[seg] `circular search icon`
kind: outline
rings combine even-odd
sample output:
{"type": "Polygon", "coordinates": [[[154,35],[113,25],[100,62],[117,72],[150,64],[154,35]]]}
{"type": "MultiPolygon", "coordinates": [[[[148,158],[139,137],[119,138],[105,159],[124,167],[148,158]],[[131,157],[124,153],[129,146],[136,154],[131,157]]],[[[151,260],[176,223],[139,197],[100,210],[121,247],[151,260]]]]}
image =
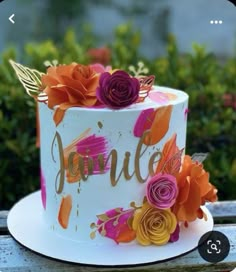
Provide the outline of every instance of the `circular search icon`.
{"type": "Polygon", "coordinates": [[[222,233],[218,231],[210,231],[206,233],[200,238],[198,245],[198,251],[202,258],[208,262],[213,263],[217,263],[222,261],[228,256],[230,249],[230,244],[228,238],[222,233]]]}

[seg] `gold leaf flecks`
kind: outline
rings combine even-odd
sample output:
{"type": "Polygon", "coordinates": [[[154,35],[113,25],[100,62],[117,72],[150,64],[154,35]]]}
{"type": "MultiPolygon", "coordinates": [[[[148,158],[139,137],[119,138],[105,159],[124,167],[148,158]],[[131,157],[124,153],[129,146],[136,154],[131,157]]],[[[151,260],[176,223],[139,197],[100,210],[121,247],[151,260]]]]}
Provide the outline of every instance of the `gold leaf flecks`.
{"type": "Polygon", "coordinates": [[[104,128],[103,127],[103,123],[100,121],[99,120],[97,124],[100,129],[104,128]]]}
{"type": "MultiPolygon", "coordinates": [[[[14,60],[10,60],[9,62],[15,71],[18,78],[22,84],[26,91],[29,96],[36,97],[43,91],[39,89],[42,87],[41,78],[44,73],[42,73],[34,69],[31,69],[13,61],[14,60]]],[[[46,101],[47,97],[45,95],[43,98],[43,101],[46,101]]]]}
{"type": "Polygon", "coordinates": [[[104,222],[105,221],[109,220],[109,217],[105,214],[99,214],[101,215],[97,215],[97,218],[104,222]]]}
{"type": "Polygon", "coordinates": [[[90,238],[93,239],[96,237],[96,231],[94,231],[90,233],[90,238]]]}

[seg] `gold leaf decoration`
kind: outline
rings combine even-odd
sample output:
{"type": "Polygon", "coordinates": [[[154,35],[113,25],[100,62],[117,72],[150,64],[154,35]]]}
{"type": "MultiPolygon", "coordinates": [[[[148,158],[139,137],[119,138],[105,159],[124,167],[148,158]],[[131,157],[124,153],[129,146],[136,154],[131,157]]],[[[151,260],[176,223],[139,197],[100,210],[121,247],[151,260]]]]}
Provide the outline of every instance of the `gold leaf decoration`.
{"type": "Polygon", "coordinates": [[[109,220],[110,218],[105,214],[99,214],[101,215],[97,215],[97,218],[104,222],[105,221],[109,220]]]}
{"type": "Polygon", "coordinates": [[[44,73],[42,73],[34,69],[31,69],[27,67],[15,62],[12,60],[9,61],[15,71],[18,78],[22,84],[26,91],[28,95],[35,98],[39,96],[40,94],[40,102],[43,102],[47,100],[47,96],[45,96],[42,92],[41,88],[42,88],[41,78],[44,73]]]}
{"type": "Polygon", "coordinates": [[[91,223],[90,226],[90,228],[93,228],[91,229],[96,228],[96,224],[95,223],[91,223]]]}
{"type": "Polygon", "coordinates": [[[96,237],[96,231],[94,231],[90,233],[90,238],[93,239],[96,237]]]}
{"type": "Polygon", "coordinates": [[[194,153],[191,158],[193,161],[197,161],[197,162],[201,163],[208,157],[209,153],[194,153]]]}
{"type": "Polygon", "coordinates": [[[154,75],[149,75],[151,76],[141,76],[136,78],[139,80],[140,85],[139,100],[137,101],[142,102],[143,102],[148,95],[148,94],[151,90],[153,85],[154,85],[155,77],[154,75]]]}
{"type": "Polygon", "coordinates": [[[103,236],[107,235],[106,234],[106,230],[105,229],[101,229],[103,230],[99,233],[103,236]]]}

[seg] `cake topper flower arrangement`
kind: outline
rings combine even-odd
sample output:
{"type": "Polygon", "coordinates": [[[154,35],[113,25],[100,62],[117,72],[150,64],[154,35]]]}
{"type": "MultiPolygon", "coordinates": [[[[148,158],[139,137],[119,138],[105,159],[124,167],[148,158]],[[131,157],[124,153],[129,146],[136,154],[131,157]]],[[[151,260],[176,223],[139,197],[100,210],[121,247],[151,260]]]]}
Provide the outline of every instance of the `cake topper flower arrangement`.
{"type": "MultiPolygon", "coordinates": [[[[52,65],[48,67],[45,74],[33,69],[28,68],[11,60],[10,62],[22,84],[30,96],[34,97],[37,101],[46,103],[50,109],[54,109],[54,121],[57,126],[62,120],[66,110],[71,107],[76,107],[99,108],[106,107],[111,109],[118,110],[129,106],[135,103],[143,102],[154,84],[155,76],[148,76],[140,75],[141,72],[148,72],[144,69],[139,69],[137,73],[133,76],[125,71],[116,69],[114,70],[109,66],[105,67],[100,64],[83,65],[78,63],[73,63],[66,65],[52,65]]],[[[135,72],[132,66],[131,71],[135,72]]]]}

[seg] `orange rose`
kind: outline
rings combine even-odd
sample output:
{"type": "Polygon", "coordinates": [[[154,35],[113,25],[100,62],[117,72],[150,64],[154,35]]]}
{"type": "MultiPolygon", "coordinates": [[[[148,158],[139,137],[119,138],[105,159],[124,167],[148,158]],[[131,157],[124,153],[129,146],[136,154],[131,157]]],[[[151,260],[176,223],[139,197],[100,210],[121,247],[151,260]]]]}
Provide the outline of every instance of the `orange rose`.
{"type": "Polygon", "coordinates": [[[96,94],[96,89],[98,85],[99,75],[90,67],[75,63],[68,65],[64,65],[49,67],[47,71],[47,74],[42,76],[42,83],[45,87],[44,91],[48,96],[48,107],[53,108],[54,106],[58,106],[55,111],[54,116],[54,120],[57,126],[63,118],[66,109],[77,106],[79,107],[83,106],[87,107],[95,105],[97,101],[96,94]]]}
{"type": "Polygon", "coordinates": [[[202,164],[191,160],[191,157],[186,155],[183,162],[181,171],[176,177],[179,190],[179,194],[176,200],[176,202],[172,209],[176,216],[179,221],[193,221],[197,218],[203,218],[204,214],[200,207],[200,206],[205,204],[206,201],[215,202],[217,199],[217,190],[209,181],[209,173],[204,170],[202,164]]]}

